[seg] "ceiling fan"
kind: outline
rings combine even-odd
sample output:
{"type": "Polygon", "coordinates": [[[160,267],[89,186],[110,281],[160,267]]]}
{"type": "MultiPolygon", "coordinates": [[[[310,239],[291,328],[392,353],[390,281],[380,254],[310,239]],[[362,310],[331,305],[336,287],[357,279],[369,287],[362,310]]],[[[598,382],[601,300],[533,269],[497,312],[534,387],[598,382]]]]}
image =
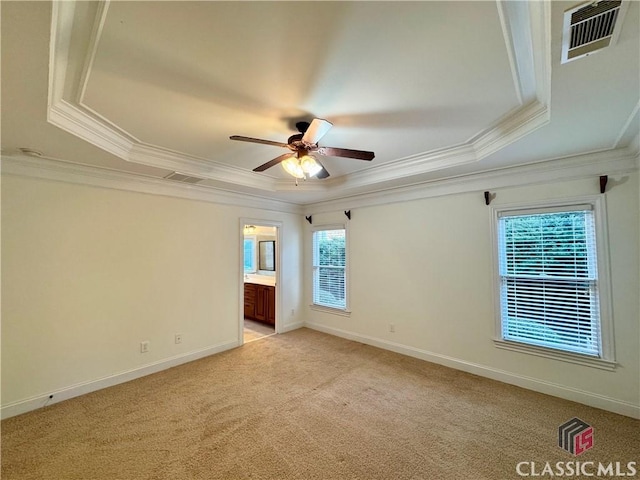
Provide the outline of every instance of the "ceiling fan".
{"type": "Polygon", "coordinates": [[[315,177],[321,179],[329,177],[329,173],[315,156],[310,155],[342,157],[370,161],[375,157],[374,152],[331,147],[318,147],[318,142],[331,128],[333,124],[325,120],[316,118],[310,123],[303,121],[295,123],[299,133],[291,136],[286,143],[234,135],[229,138],[233,140],[277,146],[289,149],[291,152],[281,155],[257,167],[252,171],[261,172],[281,163],[286,171],[297,179],[302,178],[315,177]]]}

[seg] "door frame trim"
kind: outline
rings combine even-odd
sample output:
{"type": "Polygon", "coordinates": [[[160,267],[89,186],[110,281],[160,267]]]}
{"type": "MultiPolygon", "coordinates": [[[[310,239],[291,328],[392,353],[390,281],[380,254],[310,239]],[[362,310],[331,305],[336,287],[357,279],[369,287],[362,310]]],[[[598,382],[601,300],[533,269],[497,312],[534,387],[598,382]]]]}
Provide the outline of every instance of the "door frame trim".
{"type": "Polygon", "coordinates": [[[281,314],[281,289],[282,251],[282,236],[281,232],[283,225],[282,221],[244,217],[239,218],[239,261],[238,290],[239,294],[238,335],[238,346],[244,345],[244,242],[244,226],[251,225],[265,227],[276,227],[276,257],[275,266],[276,270],[275,299],[275,334],[280,333],[281,328],[280,324],[281,314]]]}

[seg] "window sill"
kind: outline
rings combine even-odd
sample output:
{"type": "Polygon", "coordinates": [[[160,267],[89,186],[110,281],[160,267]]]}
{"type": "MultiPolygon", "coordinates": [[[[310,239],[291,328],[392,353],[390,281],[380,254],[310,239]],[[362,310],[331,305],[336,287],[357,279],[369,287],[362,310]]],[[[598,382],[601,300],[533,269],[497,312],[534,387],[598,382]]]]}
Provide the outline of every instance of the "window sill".
{"type": "Polygon", "coordinates": [[[323,306],[315,304],[310,304],[310,308],[315,311],[343,316],[350,317],[352,311],[323,306]]]}
{"type": "Polygon", "coordinates": [[[596,368],[609,371],[614,371],[617,365],[616,362],[588,356],[541,347],[499,339],[494,339],[494,343],[497,348],[529,354],[553,359],[575,364],[596,368]]]}

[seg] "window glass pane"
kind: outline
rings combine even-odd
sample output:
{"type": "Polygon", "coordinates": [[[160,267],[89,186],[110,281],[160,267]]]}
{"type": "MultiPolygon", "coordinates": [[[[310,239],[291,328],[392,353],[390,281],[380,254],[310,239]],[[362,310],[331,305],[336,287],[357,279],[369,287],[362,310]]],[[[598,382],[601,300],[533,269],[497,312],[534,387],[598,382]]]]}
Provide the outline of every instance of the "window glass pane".
{"type": "Polygon", "coordinates": [[[595,356],[600,355],[600,331],[595,240],[595,232],[592,210],[513,216],[502,216],[499,221],[499,259],[500,263],[502,335],[504,339],[595,356]]]}
{"type": "Polygon", "coordinates": [[[256,272],[255,263],[255,243],[256,243],[254,238],[244,238],[244,272],[256,272]]]}
{"type": "Polygon", "coordinates": [[[596,278],[594,258],[589,256],[588,247],[593,241],[593,232],[587,232],[587,216],[591,217],[591,212],[567,212],[563,213],[531,215],[503,218],[504,228],[505,263],[506,273],[517,275],[544,275],[548,276],[596,278]]]}
{"type": "Polygon", "coordinates": [[[342,309],[346,309],[346,284],[345,280],[346,250],[345,246],[346,238],[344,229],[315,231],[313,235],[313,266],[314,270],[313,281],[313,303],[319,305],[342,309]]]}
{"type": "Polygon", "coordinates": [[[328,230],[315,232],[318,251],[318,265],[329,266],[345,266],[345,234],[344,230],[328,230]]]}

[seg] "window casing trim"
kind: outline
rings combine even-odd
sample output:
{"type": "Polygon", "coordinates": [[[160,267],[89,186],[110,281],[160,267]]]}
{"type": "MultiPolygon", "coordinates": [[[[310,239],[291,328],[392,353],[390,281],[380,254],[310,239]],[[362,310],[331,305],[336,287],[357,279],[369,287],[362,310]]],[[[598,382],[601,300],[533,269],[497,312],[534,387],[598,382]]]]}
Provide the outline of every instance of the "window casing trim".
{"type": "Polygon", "coordinates": [[[324,313],[327,313],[336,315],[350,317],[351,315],[351,310],[342,309],[311,303],[309,306],[312,310],[324,313]]]}
{"type": "Polygon", "coordinates": [[[597,368],[604,370],[612,371],[617,367],[617,362],[604,359],[576,353],[537,346],[499,338],[494,338],[494,345],[498,348],[506,350],[519,352],[562,361],[575,364],[597,368]]]}
{"type": "Polygon", "coordinates": [[[494,276],[493,286],[495,329],[494,345],[498,348],[505,349],[613,371],[616,365],[615,358],[613,320],[611,302],[611,292],[609,252],[606,206],[605,195],[592,195],[555,200],[525,202],[514,204],[492,205],[491,210],[491,226],[492,260],[494,276]],[[596,357],[507,340],[502,337],[501,296],[499,262],[499,241],[498,234],[500,217],[506,215],[525,215],[534,212],[554,212],[585,208],[585,204],[591,206],[594,215],[600,313],[601,357],[596,357]]]}
{"type": "Polygon", "coordinates": [[[344,316],[350,316],[351,312],[350,307],[350,292],[349,283],[350,273],[349,275],[350,263],[349,248],[350,244],[348,223],[335,223],[333,224],[325,224],[313,225],[311,229],[312,236],[311,275],[311,297],[310,308],[316,311],[344,316]],[[329,230],[345,230],[345,307],[341,308],[332,307],[314,303],[313,299],[314,277],[314,268],[313,235],[315,232],[329,230]]]}

